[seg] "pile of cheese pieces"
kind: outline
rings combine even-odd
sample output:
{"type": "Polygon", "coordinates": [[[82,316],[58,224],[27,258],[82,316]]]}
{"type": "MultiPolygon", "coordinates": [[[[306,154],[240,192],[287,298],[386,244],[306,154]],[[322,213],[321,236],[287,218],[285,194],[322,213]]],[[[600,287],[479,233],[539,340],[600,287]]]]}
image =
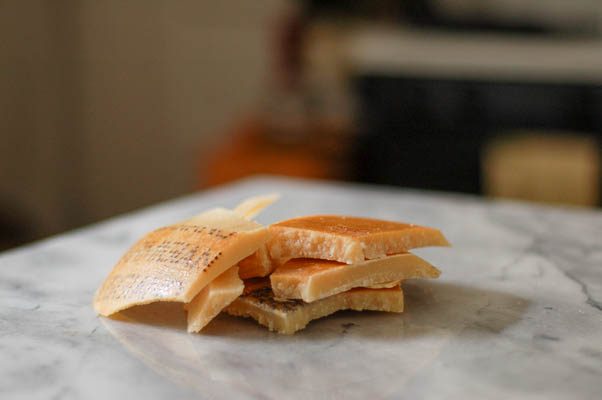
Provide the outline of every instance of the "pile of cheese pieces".
{"type": "Polygon", "coordinates": [[[238,316],[251,317],[272,330],[284,334],[291,334],[305,327],[310,321],[345,309],[402,312],[404,305],[400,283],[406,279],[439,277],[439,271],[427,262],[407,251],[417,247],[450,245],[439,230],[410,224],[343,216],[310,216],[291,219],[265,227],[252,220],[257,213],[276,200],[277,196],[262,196],[246,200],[233,210],[219,208],[210,210],[186,221],[158,229],[146,235],[124,254],[97,292],[94,301],[95,310],[105,317],[131,307],[160,301],[181,302],[187,311],[188,332],[198,332],[222,311],[238,316]]]}

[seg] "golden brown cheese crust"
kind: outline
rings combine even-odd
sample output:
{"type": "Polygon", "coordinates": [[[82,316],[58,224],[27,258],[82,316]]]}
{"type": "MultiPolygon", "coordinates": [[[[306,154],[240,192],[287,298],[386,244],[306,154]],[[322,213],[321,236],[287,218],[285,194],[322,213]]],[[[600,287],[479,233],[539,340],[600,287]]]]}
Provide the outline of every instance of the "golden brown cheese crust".
{"type": "Polygon", "coordinates": [[[356,217],[329,215],[318,215],[296,218],[279,222],[269,227],[273,237],[268,241],[268,249],[271,257],[275,260],[277,264],[281,264],[292,258],[312,258],[337,261],[349,264],[361,262],[365,260],[380,258],[390,255],[403,253],[414,248],[429,246],[449,246],[448,242],[439,230],[411,224],[356,217]]]}
{"type": "Polygon", "coordinates": [[[392,232],[410,229],[417,227],[416,225],[375,219],[348,216],[328,215],[318,215],[314,216],[310,216],[295,218],[280,222],[272,225],[272,227],[284,227],[301,229],[355,238],[361,238],[381,232],[392,232]]]}

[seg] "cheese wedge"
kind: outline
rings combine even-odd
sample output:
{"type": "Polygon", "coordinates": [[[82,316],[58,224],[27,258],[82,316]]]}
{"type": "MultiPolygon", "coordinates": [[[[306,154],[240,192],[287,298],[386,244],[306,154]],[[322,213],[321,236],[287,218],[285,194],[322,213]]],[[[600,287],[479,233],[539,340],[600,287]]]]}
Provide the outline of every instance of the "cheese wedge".
{"type": "Polygon", "coordinates": [[[239,274],[238,267],[232,267],[220,275],[203,289],[186,307],[188,311],[187,320],[187,328],[188,332],[198,332],[203,328],[225,308],[244,292],[244,284],[237,274],[239,274]]]}
{"type": "Polygon", "coordinates": [[[430,264],[414,254],[406,253],[373,260],[369,260],[350,265],[332,261],[312,259],[294,259],[277,268],[274,273],[270,275],[271,287],[276,297],[290,299],[301,299],[308,303],[346,291],[356,287],[372,287],[406,279],[417,278],[435,278],[439,276],[440,272],[430,264]]]}
{"type": "Polygon", "coordinates": [[[268,238],[268,230],[259,224],[245,218],[241,213],[221,208],[217,208],[201,214],[186,221],[155,230],[142,238],[120,259],[96,294],[93,307],[100,314],[106,316],[135,305],[147,304],[157,301],[175,301],[189,303],[201,290],[222,273],[256,251],[268,238]]]}
{"type": "Polygon", "coordinates": [[[367,259],[375,259],[406,252],[410,249],[429,246],[450,246],[448,242],[439,230],[411,224],[356,217],[329,215],[320,215],[295,218],[277,223],[270,227],[271,238],[268,242],[268,249],[271,257],[281,264],[292,258],[311,258],[337,261],[349,264],[359,263],[367,259]]]}
{"type": "Polygon", "coordinates": [[[398,312],[403,312],[404,303],[402,289],[398,286],[390,289],[374,289],[360,288],[341,293],[312,303],[306,303],[300,300],[283,301],[276,301],[273,293],[269,287],[260,288],[238,298],[224,310],[232,315],[252,318],[272,331],[284,334],[292,334],[306,327],[310,321],[329,315],[341,310],[355,310],[360,311],[364,310],[398,312]]]}
{"type": "Polygon", "coordinates": [[[266,245],[259,248],[256,252],[242,260],[238,263],[239,267],[239,275],[241,279],[247,279],[267,276],[273,271],[274,267],[269,256],[266,245]]]}

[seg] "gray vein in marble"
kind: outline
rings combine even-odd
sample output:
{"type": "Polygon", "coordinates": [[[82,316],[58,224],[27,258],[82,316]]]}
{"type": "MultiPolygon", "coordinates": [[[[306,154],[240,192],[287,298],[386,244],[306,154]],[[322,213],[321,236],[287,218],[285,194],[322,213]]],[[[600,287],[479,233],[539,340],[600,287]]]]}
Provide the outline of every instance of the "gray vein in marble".
{"type": "Polygon", "coordinates": [[[594,299],[590,294],[589,291],[588,287],[585,283],[578,279],[570,273],[566,271],[562,271],[567,277],[575,282],[580,285],[581,288],[583,293],[586,297],[587,298],[586,303],[587,304],[599,310],[600,311],[602,311],[602,302],[594,299]]]}

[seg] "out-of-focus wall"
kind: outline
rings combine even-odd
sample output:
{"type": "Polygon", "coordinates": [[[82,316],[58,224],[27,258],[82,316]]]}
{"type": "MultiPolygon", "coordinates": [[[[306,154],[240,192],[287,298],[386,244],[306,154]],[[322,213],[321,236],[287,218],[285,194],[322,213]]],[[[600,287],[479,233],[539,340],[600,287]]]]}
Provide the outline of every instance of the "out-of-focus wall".
{"type": "Polygon", "coordinates": [[[67,138],[62,129],[64,112],[62,98],[65,90],[60,83],[60,58],[57,43],[60,34],[56,24],[55,14],[45,2],[0,1],[0,210],[3,220],[12,219],[17,223],[31,223],[35,232],[46,233],[60,228],[64,222],[64,209],[60,195],[67,188],[60,174],[65,170],[60,148],[62,140],[67,138]]]}
{"type": "Polygon", "coordinates": [[[61,1],[0,1],[0,132],[2,139],[0,150],[0,209],[19,208],[23,216],[30,216],[37,234],[46,234],[92,221],[178,195],[193,189],[197,178],[197,163],[219,139],[218,135],[235,119],[244,115],[261,96],[268,78],[271,31],[280,12],[290,4],[284,0],[250,2],[243,0],[211,1],[77,0],[61,1]]]}

